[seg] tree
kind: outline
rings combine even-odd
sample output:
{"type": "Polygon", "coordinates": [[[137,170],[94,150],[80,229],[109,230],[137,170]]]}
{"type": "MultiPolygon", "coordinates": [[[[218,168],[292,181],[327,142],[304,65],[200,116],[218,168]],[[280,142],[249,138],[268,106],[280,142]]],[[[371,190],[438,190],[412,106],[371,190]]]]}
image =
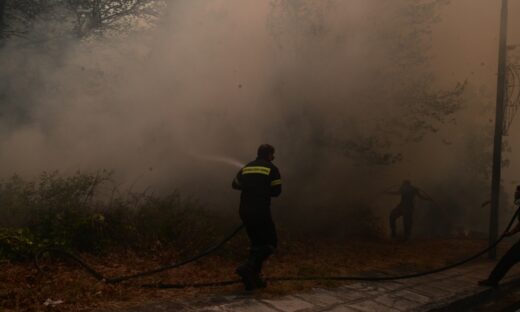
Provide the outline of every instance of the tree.
{"type": "Polygon", "coordinates": [[[439,19],[437,10],[448,2],[444,0],[402,0],[389,3],[382,1],[358,1],[344,2],[333,0],[320,1],[310,0],[275,0],[272,4],[268,26],[283,56],[291,54],[284,62],[292,62],[290,77],[295,75],[294,71],[301,71],[295,84],[293,77],[279,78],[287,88],[280,87],[278,91],[284,102],[294,101],[294,106],[308,105],[307,110],[313,110],[313,101],[319,101],[320,106],[327,105],[336,107],[335,116],[325,116],[319,121],[314,117],[315,132],[324,148],[340,150],[354,162],[371,165],[383,165],[394,164],[406,158],[400,148],[411,142],[420,142],[429,134],[437,133],[446,123],[453,122],[454,116],[462,107],[466,83],[460,83],[448,89],[436,89],[430,62],[431,28],[439,19]],[[352,24],[347,16],[362,16],[366,19],[352,24]],[[334,131],[325,131],[317,124],[325,124],[334,131]],[[344,107],[338,107],[335,102],[345,101],[344,107]]]}
{"type": "Polygon", "coordinates": [[[20,36],[25,34],[31,20],[33,19],[42,12],[43,8],[47,6],[47,3],[42,1],[26,0],[21,0],[17,1],[13,0],[2,0],[1,6],[2,6],[1,16],[2,22],[2,37],[20,36]]]}
{"type": "Polygon", "coordinates": [[[151,22],[160,16],[160,10],[165,5],[162,1],[152,0],[112,0],[108,1],[94,0],[68,0],[68,3],[75,15],[76,19],[76,29],[79,37],[84,37],[96,31],[112,29],[120,30],[123,24],[128,24],[128,18],[138,18],[142,21],[151,22]]]}
{"type": "Polygon", "coordinates": [[[38,30],[37,24],[50,23],[61,26],[76,37],[83,38],[93,34],[105,33],[109,31],[121,31],[131,29],[147,23],[152,23],[157,19],[165,2],[160,0],[44,0],[1,0],[0,7],[4,10],[0,11],[3,22],[2,32],[4,37],[18,36],[26,38],[38,30]]]}
{"type": "Polygon", "coordinates": [[[5,23],[5,16],[6,0],[0,0],[0,38],[4,37],[3,36],[4,29],[5,23]]]}

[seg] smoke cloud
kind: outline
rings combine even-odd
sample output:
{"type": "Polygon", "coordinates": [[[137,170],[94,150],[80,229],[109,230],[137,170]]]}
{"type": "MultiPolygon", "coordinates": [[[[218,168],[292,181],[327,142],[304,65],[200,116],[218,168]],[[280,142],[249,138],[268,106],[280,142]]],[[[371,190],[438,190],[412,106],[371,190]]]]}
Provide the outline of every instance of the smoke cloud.
{"type": "MultiPolygon", "coordinates": [[[[397,202],[397,198],[378,199],[380,191],[407,178],[453,205],[462,205],[457,198],[458,187],[479,174],[472,163],[465,167],[463,158],[471,149],[471,134],[460,128],[482,122],[476,118],[457,119],[463,97],[474,99],[479,96],[467,91],[451,97],[449,102],[429,101],[438,91],[447,96],[447,89],[437,91],[430,58],[431,29],[442,0],[425,6],[412,1],[310,1],[267,1],[245,0],[186,1],[175,2],[157,27],[118,36],[98,37],[82,40],[56,35],[58,25],[44,24],[38,31],[46,39],[32,44],[19,39],[10,39],[0,51],[0,96],[3,104],[0,127],[0,163],[2,175],[34,176],[45,170],[58,170],[66,174],[80,170],[90,172],[104,168],[114,170],[119,181],[160,189],[179,188],[202,199],[210,205],[231,211],[236,209],[237,195],[229,188],[238,164],[254,159],[258,144],[271,142],[276,148],[276,162],[284,179],[284,196],[274,204],[286,218],[299,211],[320,212],[324,219],[331,219],[327,212],[347,210],[368,198],[377,198],[366,205],[380,206],[382,216],[397,202]],[[465,169],[470,173],[464,179],[458,178],[465,169]],[[459,128],[455,137],[451,131],[459,128]]],[[[471,198],[472,206],[485,198],[471,198]]],[[[473,137],[476,150],[483,144],[473,137]]],[[[482,103],[480,111],[485,110],[487,103],[482,103]]]]}

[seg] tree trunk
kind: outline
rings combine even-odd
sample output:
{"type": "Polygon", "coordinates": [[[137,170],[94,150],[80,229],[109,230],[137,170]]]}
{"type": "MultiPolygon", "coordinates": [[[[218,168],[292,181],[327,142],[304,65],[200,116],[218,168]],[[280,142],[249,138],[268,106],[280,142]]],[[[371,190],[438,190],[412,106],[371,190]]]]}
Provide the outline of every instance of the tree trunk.
{"type": "Polygon", "coordinates": [[[102,27],[102,5],[100,0],[95,0],[93,4],[92,12],[92,16],[91,29],[98,29],[102,27]]]}
{"type": "Polygon", "coordinates": [[[3,37],[5,28],[5,20],[6,2],[8,0],[0,0],[0,41],[3,37]]]}

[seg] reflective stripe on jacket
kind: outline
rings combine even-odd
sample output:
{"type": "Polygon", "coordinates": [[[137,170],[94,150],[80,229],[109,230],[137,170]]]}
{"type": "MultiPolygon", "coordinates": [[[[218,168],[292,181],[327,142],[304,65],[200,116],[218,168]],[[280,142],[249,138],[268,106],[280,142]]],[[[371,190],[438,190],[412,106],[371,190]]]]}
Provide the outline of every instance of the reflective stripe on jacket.
{"type": "Polygon", "coordinates": [[[279,196],[281,192],[282,182],[278,168],[270,162],[261,159],[257,159],[249,163],[238,172],[232,184],[232,187],[242,191],[241,196],[241,202],[247,204],[269,205],[271,198],[279,196]]]}

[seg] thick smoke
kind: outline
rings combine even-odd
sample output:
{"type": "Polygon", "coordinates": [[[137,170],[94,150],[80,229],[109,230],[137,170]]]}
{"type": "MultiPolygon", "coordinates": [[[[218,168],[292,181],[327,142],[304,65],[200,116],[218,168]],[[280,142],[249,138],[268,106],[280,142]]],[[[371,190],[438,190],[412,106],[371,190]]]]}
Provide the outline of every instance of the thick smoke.
{"type": "MultiPolygon", "coordinates": [[[[234,165],[253,159],[258,144],[269,142],[277,148],[276,161],[282,172],[286,192],[276,206],[288,214],[298,211],[320,211],[324,219],[329,218],[326,211],[344,210],[377,197],[380,191],[407,178],[457,206],[459,201],[450,199],[458,190],[452,183],[466,183],[458,178],[446,185],[446,173],[457,167],[467,149],[449,146],[455,139],[446,131],[456,126],[452,121],[460,108],[461,87],[458,91],[435,91],[429,60],[430,29],[441,1],[426,5],[411,1],[310,1],[266,1],[246,0],[189,1],[176,1],[158,27],[120,36],[97,37],[82,41],[57,35],[35,43],[12,39],[0,51],[1,96],[3,104],[1,117],[0,162],[3,175],[33,176],[45,170],[59,170],[66,174],[79,170],[89,172],[103,168],[114,170],[119,181],[160,189],[179,188],[200,198],[211,206],[235,209],[237,195],[230,190],[230,182],[237,169],[234,165]],[[436,92],[445,95],[434,100],[436,92]]],[[[388,199],[365,204],[390,208],[398,199],[388,199]]],[[[39,31],[55,33],[55,25],[42,25],[39,31]]]]}

